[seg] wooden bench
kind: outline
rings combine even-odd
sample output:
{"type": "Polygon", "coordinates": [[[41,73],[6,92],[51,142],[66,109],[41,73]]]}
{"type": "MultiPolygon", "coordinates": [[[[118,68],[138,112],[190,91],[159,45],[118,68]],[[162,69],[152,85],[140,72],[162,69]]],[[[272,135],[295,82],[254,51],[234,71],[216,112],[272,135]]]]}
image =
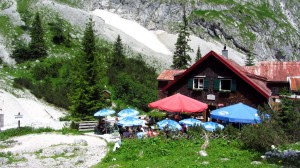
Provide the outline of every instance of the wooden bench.
{"type": "Polygon", "coordinates": [[[98,121],[82,121],[78,123],[78,130],[81,131],[94,131],[96,126],[98,123],[98,121]]]}

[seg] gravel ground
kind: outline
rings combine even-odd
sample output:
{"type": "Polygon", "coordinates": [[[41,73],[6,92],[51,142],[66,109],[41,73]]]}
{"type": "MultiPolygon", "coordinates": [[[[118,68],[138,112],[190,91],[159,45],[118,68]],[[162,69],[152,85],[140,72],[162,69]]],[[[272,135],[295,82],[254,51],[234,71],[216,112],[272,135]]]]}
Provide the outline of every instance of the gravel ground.
{"type": "Polygon", "coordinates": [[[32,134],[34,135],[29,135],[13,138],[3,142],[4,141],[0,142],[0,146],[5,147],[0,152],[10,152],[12,157],[14,161],[11,164],[8,159],[0,156],[0,167],[25,167],[38,168],[42,167],[46,168],[59,167],[65,168],[82,167],[90,167],[100,162],[101,160],[106,154],[108,150],[106,141],[100,138],[86,135],[80,135],[74,136],[70,135],[50,134],[32,134]]]}

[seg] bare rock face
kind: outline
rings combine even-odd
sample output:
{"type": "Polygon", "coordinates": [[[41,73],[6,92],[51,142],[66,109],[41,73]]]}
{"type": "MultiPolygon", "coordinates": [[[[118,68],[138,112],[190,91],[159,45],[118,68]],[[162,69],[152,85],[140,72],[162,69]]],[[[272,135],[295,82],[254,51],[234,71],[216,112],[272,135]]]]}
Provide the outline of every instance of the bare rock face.
{"type": "MultiPolygon", "coordinates": [[[[159,2],[161,1],[157,1],[149,0],[151,1],[141,0],[136,1],[134,0],[128,0],[124,1],[114,0],[99,0],[95,2],[93,8],[107,10],[118,14],[122,17],[128,19],[136,21],[150,30],[164,30],[171,33],[175,33],[178,25],[177,22],[181,22],[183,13],[182,7],[179,3],[171,1],[169,2],[165,1],[159,2]]],[[[193,8],[187,7],[186,10],[189,14],[193,8]]]]}
{"type": "MultiPolygon", "coordinates": [[[[299,10],[300,2],[296,0],[292,0],[288,1],[284,0],[279,1],[261,1],[235,0],[234,3],[223,2],[219,4],[212,2],[206,2],[194,1],[194,3],[185,3],[186,12],[189,16],[189,22],[192,32],[197,36],[203,39],[208,40],[214,39],[235,49],[244,53],[253,52],[257,60],[277,60],[288,61],[300,59],[300,29],[299,25],[300,19],[300,15],[299,10]]],[[[181,21],[183,13],[182,5],[178,2],[172,1],[166,1],[126,0],[94,0],[91,5],[93,9],[102,9],[119,14],[124,18],[131,19],[136,21],[150,30],[164,30],[170,33],[175,33],[178,25],[181,21]]]]}

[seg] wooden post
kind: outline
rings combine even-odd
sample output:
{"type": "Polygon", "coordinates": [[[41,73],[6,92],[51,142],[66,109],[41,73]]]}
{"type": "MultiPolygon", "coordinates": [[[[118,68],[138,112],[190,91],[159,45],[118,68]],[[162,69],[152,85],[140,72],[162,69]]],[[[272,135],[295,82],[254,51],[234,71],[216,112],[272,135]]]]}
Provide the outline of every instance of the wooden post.
{"type": "MultiPolygon", "coordinates": [[[[18,121],[18,128],[20,128],[20,118],[18,121]]],[[[18,116],[20,116],[20,112],[19,111],[18,116]]]]}
{"type": "Polygon", "coordinates": [[[203,113],[203,121],[206,122],[207,120],[207,116],[206,118],[207,114],[207,110],[206,109],[203,113]]]}
{"type": "Polygon", "coordinates": [[[16,116],[15,114],[15,119],[18,119],[18,128],[20,128],[20,119],[24,116],[20,114],[20,111],[16,116]]]}

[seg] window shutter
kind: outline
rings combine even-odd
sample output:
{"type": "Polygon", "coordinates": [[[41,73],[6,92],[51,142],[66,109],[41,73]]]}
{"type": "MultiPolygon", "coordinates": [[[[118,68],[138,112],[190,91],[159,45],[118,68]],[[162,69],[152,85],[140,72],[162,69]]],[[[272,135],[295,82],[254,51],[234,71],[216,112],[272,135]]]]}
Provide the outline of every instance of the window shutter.
{"type": "Polygon", "coordinates": [[[206,78],[204,78],[204,90],[208,90],[209,86],[209,80],[206,78]]]}
{"type": "Polygon", "coordinates": [[[193,89],[193,78],[189,78],[191,79],[188,79],[188,84],[187,85],[188,89],[193,89]]]}
{"type": "Polygon", "coordinates": [[[232,79],[231,82],[231,91],[235,92],[236,90],[236,79],[232,79]]]}
{"type": "Polygon", "coordinates": [[[215,80],[214,81],[214,90],[219,91],[220,89],[220,81],[221,80],[217,79],[215,80]]]}

